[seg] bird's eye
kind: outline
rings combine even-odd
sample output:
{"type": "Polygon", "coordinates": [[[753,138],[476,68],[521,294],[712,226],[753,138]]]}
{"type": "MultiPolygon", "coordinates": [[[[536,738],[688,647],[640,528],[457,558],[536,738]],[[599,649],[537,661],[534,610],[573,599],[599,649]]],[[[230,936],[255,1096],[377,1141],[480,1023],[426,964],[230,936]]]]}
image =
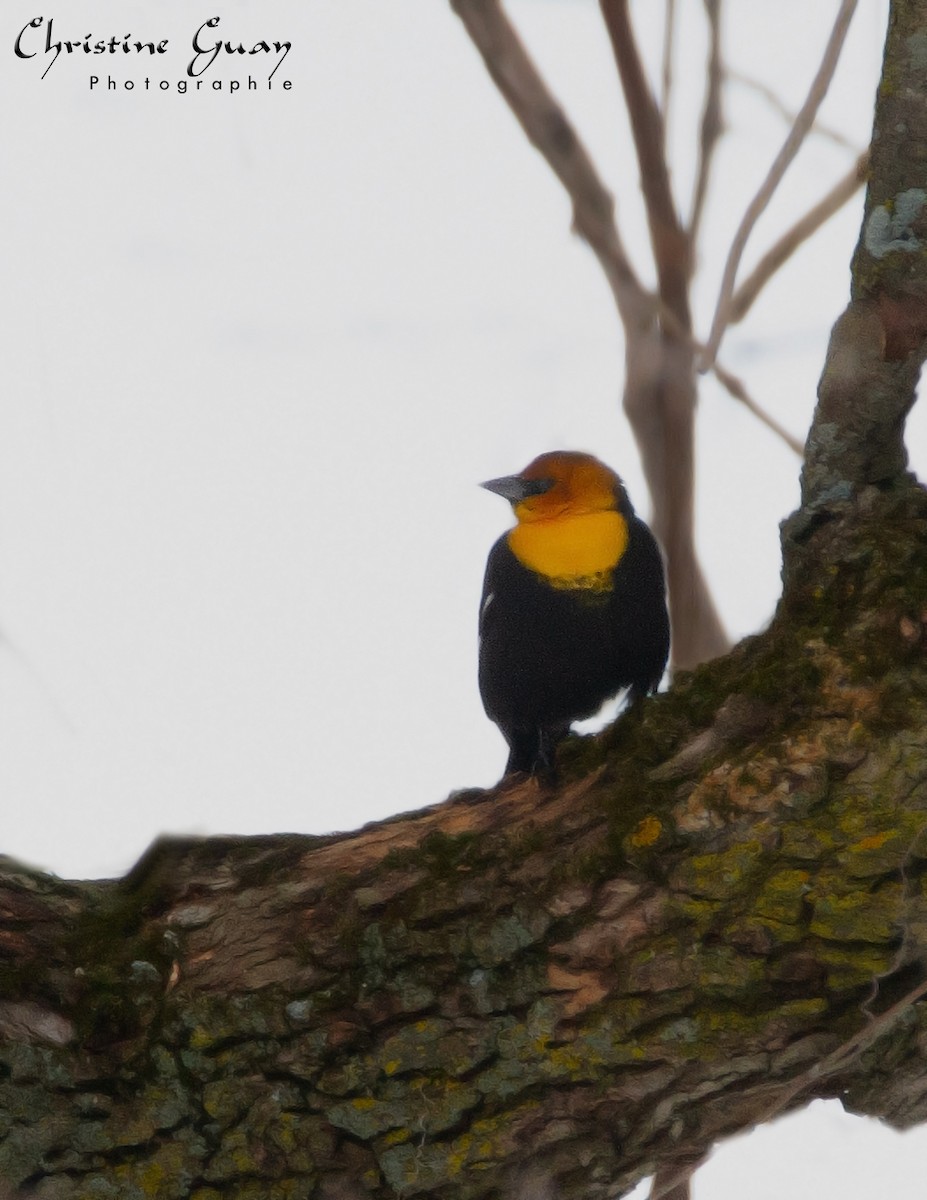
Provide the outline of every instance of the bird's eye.
{"type": "Polygon", "coordinates": [[[554,486],[555,480],[550,478],[545,479],[533,480],[525,480],[525,496],[539,495],[547,492],[554,486]]]}

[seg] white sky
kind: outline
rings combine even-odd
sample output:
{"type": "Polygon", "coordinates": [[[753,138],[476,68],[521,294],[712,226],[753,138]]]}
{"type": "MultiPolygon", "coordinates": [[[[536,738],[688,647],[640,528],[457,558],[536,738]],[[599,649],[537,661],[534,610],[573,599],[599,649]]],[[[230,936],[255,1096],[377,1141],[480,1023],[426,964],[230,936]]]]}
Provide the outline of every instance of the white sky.
{"type": "MultiPolygon", "coordinates": [[[[506,505],[475,486],[556,446],[594,450],[618,469],[643,513],[649,507],[631,435],[619,409],[623,347],[607,291],[592,256],[570,233],[567,200],[498,97],[448,4],[421,0],[234,0],[200,11],[187,0],[78,0],[54,17],[55,38],[123,36],[170,43],[161,57],[62,55],[47,72],[43,29],[23,41],[37,58],[15,59],[12,41],[38,10],[25,0],[6,0],[0,24],[0,150],[7,182],[0,199],[3,353],[0,357],[0,791],[5,799],[0,850],[70,877],[120,874],[159,832],[331,831],[439,800],[452,789],[495,782],[506,753],[480,706],[475,679],[475,616],[486,550],[508,521],[506,505]],[[293,42],[270,91],[229,93],[230,79],[266,78],[275,55],[212,64],[200,93],[179,94],[194,30],[218,10],[221,38],[293,42]],[[117,80],[117,91],[89,89],[90,74],[117,80]]],[[[797,503],[797,459],[708,379],[699,413],[699,546],[724,619],[737,637],[763,626],[778,596],[778,523],[797,503]]],[[[721,352],[759,401],[801,436],[808,424],[829,327],[843,306],[861,207],[854,205],[782,273],[721,352]]],[[[724,1149],[698,1176],[696,1200],[744,1195],[738,1162],[768,1163],[749,1183],[751,1198],[920,1194],[922,1171],[888,1181],[927,1145],[821,1107],[724,1149]]],[[[512,0],[511,12],[618,197],[623,234],[646,272],[646,237],[610,53],[593,0],[512,0]]],[[[724,41],[731,65],[773,85],[793,110],[802,102],[836,4],[742,0],[730,5],[724,41]]],[[[706,331],[728,239],[785,133],[781,120],[750,90],[732,92],[696,298],[697,326],[706,331]]],[[[884,29],[883,4],[862,2],[824,121],[865,145],[884,29]]],[[[848,167],[851,152],[814,137],[752,241],[747,263],[848,167]]],[[[697,0],[682,0],[681,108],[671,127],[681,196],[688,198],[703,43],[697,0]]],[[[915,465],[927,458],[927,429],[917,412],[908,437],[915,465]]],[[[663,5],[638,3],[645,27],[663,5]]]]}

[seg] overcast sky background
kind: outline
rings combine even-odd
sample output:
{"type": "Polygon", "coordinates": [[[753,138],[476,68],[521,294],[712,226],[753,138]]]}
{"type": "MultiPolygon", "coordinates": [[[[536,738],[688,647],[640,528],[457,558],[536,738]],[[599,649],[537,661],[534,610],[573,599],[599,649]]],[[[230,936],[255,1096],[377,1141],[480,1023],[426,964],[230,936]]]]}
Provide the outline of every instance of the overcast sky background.
{"type": "MultiPolygon", "coordinates": [[[[55,38],[170,39],[162,57],[61,55],[47,72],[43,27],[23,40],[35,59],[16,59],[12,43],[37,6],[6,0],[0,26],[0,154],[6,167],[0,226],[4,350],[0,364],[0,778],[3,852],[71,877],[121,874],[159,832],[328,832],[439,800],[456,787],[493,784],[506,758],[501,736],[483,715],[476,686],[476,611],[486,550],[510,520],[507,505],[475,486],[557,446],[593,450],[617,468],[645,516],[649,505],[630,431],[620,411],[622,344],[609,293],[591,254],[569,233],[569,203],[500,100],[449,5],[431,0],[228,0],[201,8],[187,0],[81,0],[53,12],[55,38]],[[214,62],[199,92],[180,93],[196,28],[216,14],[220,38],[293,42],[268,91],[264,83],[277,55],[214,62]],[[228,90],[251,73],[260,90],[228,90]]],[[[797,504],[797,458],[708,379],[699,411],[699,548],[722,615],[735,637],[763,627],[779,594],[778,522],[797,504]]],[[[926,1139],[850,1120],[834,1104],[821,1106],[725,1147],[698,1176],[695,1198],[921,1195],[926,1139]]],[[[800,437],[807,428],[830,325],[844,305],[861,199],[782,272],[720,355],[758,400],[800,437]]],[[[511,13],[618,197],[622,233],[647,276],[646,231],[613,65],[594,0],[512,0],[511,13]]],[[[752,90],[731,90],[695,300],[698,329],[707,330],[728,240],[786,132],[780,116],[752,90]]],[[[837,4],[738,0],[726,17],[725,48],[731,66],[771,85],[794,111],[802,102],[837,4]]],[[[884,28],[884,3],[862,2],[823,119],[861,148],[868,138],[884,28]]],[[[813,137],[751,242],[748,263],[847,169],[853,152],[813,137]]],[[[700,3],[683,0],[678,109],[670,127],[679,195],[688,203],[704,46],[700,3]]],[[[658,3],[635,6],[651,62],[659,56],[658,3]]],[[[927,425],[916,410],[908,434],[915,468],[927,458],[927,425]]]]}

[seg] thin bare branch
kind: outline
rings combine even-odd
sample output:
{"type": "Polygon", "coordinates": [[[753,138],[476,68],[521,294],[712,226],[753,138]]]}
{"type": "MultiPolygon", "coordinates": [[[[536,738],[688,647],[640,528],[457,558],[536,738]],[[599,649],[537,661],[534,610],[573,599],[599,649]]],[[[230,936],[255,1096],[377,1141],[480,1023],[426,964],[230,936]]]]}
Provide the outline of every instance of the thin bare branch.
{"type": "Polygon", "coordinates": [[[712,364],[712,371],[718,380],[733,397],[745,405],[750,412],[780,438],[802,459],[805,446],[770,415],[750,396],[741,380],[723,367],[715,360],[712,364]]]}
{"type": "Polygon", "coordinates": [[[743,217],[733,240],[724,269],[718,300],[704,355],[699,365],[702,371],[710,369],[728,323],[737,270],[748,239],[757,220],[767,206],[784,174],[813,124],[816,113],[826,93],[836,68],[849,25],[856,7],[857,0],[842,0],[839,10],[819,67],[807,97],[788,135],[767,176],[743,217]]]}
{"type": "Polygon", "coordinates": [[[666,138],[666,126],[668,122],[672,91],[673,77],[672,71],[676,24],[676,5],[675,0],[665,0],[665,11],[663,35],[660,108],[663,114],[664,150],[666,138]]]}
{"type": "Polygon", "coordinates": [[[723,128],[721,101],[724,72],[721,54],[720,16],[721,0],[703,0],[709,28],[709,49],[705,98],[700,129],[698,159],[688,233],[693,250],[691,264],[695,261],[694,247],[697,241],[715,150],[723,128]]]}
{"type": "Polygon", "coordinates": [[[48,703],[51,710],[62,726],[70,733],[77,733],[78,729],[68,714],[64,705],[41,671],[13,637],[0,626],[0,649],[4,648],[30,678],[48,703]]]}
{"type": "MultiPolygon", "coordinates": [[[[790,127],[795,123],[796,113],[788,107],[771,87],[740,72],[725,69],[725,79],[754,91],[765,99],[771,107],[783,117],[790,127]]],[[[832,127],[815,122],[810,132],[830,140],[843,147],[851,150],[855,148],[851,139],[832,127]]]]}
{"type": "Polygon", "coordinates": [[[737,289],[730,303],[729,323],[734,324],[742,320],[767,282],[801,245],[817,231],[833,215],[856,194],[866,179],[869,165],[869,152],[865,151],[845,176],[841,178],[827,194],[775,242],[757,264],[751,273],[737,289]]]}
{"type": "MultiPolygon", "coordinates": [[[[840,1045],[832,1052],[783,1087],[775,1087],[773,1100],[756,1115],[756,1125],[763,1124],[786,1112],[804,1091],[820,1086],[822,1080],[846,1070],[903,1016],[927,995],[927,981],[922,981],[886,1010],[871,1019],[870,1023],[840,1045]]],[[[653,1178],[649,1200],[686,1200],[693,1165],[663,1167],[653,1178]]]]}
{"type": "MultiPolygon", "coordinates": [[[[772,432],[782,439],[800,458],[804,456],[804,445],[785,429],[752,398],[741,380],[716,361],[711,366],[712,372],[733,398],[738,400],[772,432]]],[[[690,348],[694,355],[705,353],[705,347],[698,339],[684,330],[673,313],[654,296],[653,303],[657,309],[660,321],[665,331],[690,348]]]]}
{"type": "MultiPolygon", "coordinates": [[[[757,1117],[756,1124],[762,1124],[784,1113],[803,1092],[819,1085],[823,1079],[846,1070],[903,1016],[927,995],[927,981],[922,981],[887,1009],[871,1018],[869,1023],[785,1086],[776,1088],[774,1098],[757,1117]]],[[[675,1189],[687,1187],[693,1168],[689,1165],[684,1167],[665,1168],[654,1177],[649,1200],[674,1200],[686,1194],[675,1189]]]]}
{"type": "Polygon", "coordinates": [[[573,201],[573,230],[587,242],[600,261],[613,292],[625,328],[640,322],[642,309],[650,309],[652,302],[637,276],[625,250],[614,219],[614,198],[600,179],[589,154],[557,100],[553,97],[498,0],[450,0],[452,9],[458,15],[482,57],[490,75],[535,148],[543,155],[573,201]]]}
{"type": "Polygon", "coordinates": [[[664,150],[664,121],[646,77],[631,23],[627,0],[599,0],[612,46],[626,103],[637,155],[661,299],[675,314],[686,329],[691,328],[688,291],[690,244],[676,212],[664,150]]]}
{"type": "MultiPolygon", "coordinates": [[[[711,371],[731,396],[744,404],[747,409],[771,431],[787,444],[801,459],[804,455],[804,445],[790,433],[752,398],[741,379],[727,370],[715,360],[712,364],[711,371]]],[[[663,327],[681,341],[686,342],[696,355],[704,352],[706,347],[693,336],[686,333],[681,327],[673,314],[655,299],[663,327]]]]}
{"type": "MultiPolygon", "coordinates": [[[[615,222],[613,196],[604,188],[586,151],[558,103],[550,93],[497,0],[450,0],[497,86],[529,138],[555,172],[572,200],[574,230],[588,242],[606,273],[625,331],[626,367],[624,406],[637,442],[653,502],[653,526],[666,552],[674,631],[674,662],[687,668],[723,652],[730,647],[695,555],[693,540],[693,430],[695,390],[687,289],[687,241],[675,214],[659,141],[662,120],[647,86],[636,94],[647,102],[645,116],[657,137],[648,150],[662,170],[662,205],[649,205],[661,293],[659,301],[642,286],[628,259],[615,222]],[[670,327],[661,314],[672,313],[672,328],[683,332],[667,337],[670,327]]],[[[656,186],[643,167],[648,189],[656,186]]]]}
{"type": "Polygon", "coordinates": [[[784,1088],[776,1100],[760,1117],[757,1123],[768,1121],[785,1111],[798,1096],[807,1089],[820,1085],[821,1080],[844,1071],[900,1018],[927,995],[927,981],[922,981],[886,1010],[872,1019],[870,1023],[848,1039],[822,1060],[814,1065],[784,1088]]]}

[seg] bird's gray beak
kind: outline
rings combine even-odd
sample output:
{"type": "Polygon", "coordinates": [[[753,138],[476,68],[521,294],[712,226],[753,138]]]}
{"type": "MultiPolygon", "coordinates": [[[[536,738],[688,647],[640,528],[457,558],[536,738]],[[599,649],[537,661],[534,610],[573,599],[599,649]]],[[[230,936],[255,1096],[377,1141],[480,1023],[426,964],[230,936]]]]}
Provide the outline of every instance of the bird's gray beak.
{"type": "Polygon", "coordinates": [[[546,479],[536,480],[529,480],[517,475],[497,478],[481,483],[480,486],[508,500],[513,504],[517,504],[531,496],[541,494],[549,490],[553,484],[553,480],[546,479]]]}

